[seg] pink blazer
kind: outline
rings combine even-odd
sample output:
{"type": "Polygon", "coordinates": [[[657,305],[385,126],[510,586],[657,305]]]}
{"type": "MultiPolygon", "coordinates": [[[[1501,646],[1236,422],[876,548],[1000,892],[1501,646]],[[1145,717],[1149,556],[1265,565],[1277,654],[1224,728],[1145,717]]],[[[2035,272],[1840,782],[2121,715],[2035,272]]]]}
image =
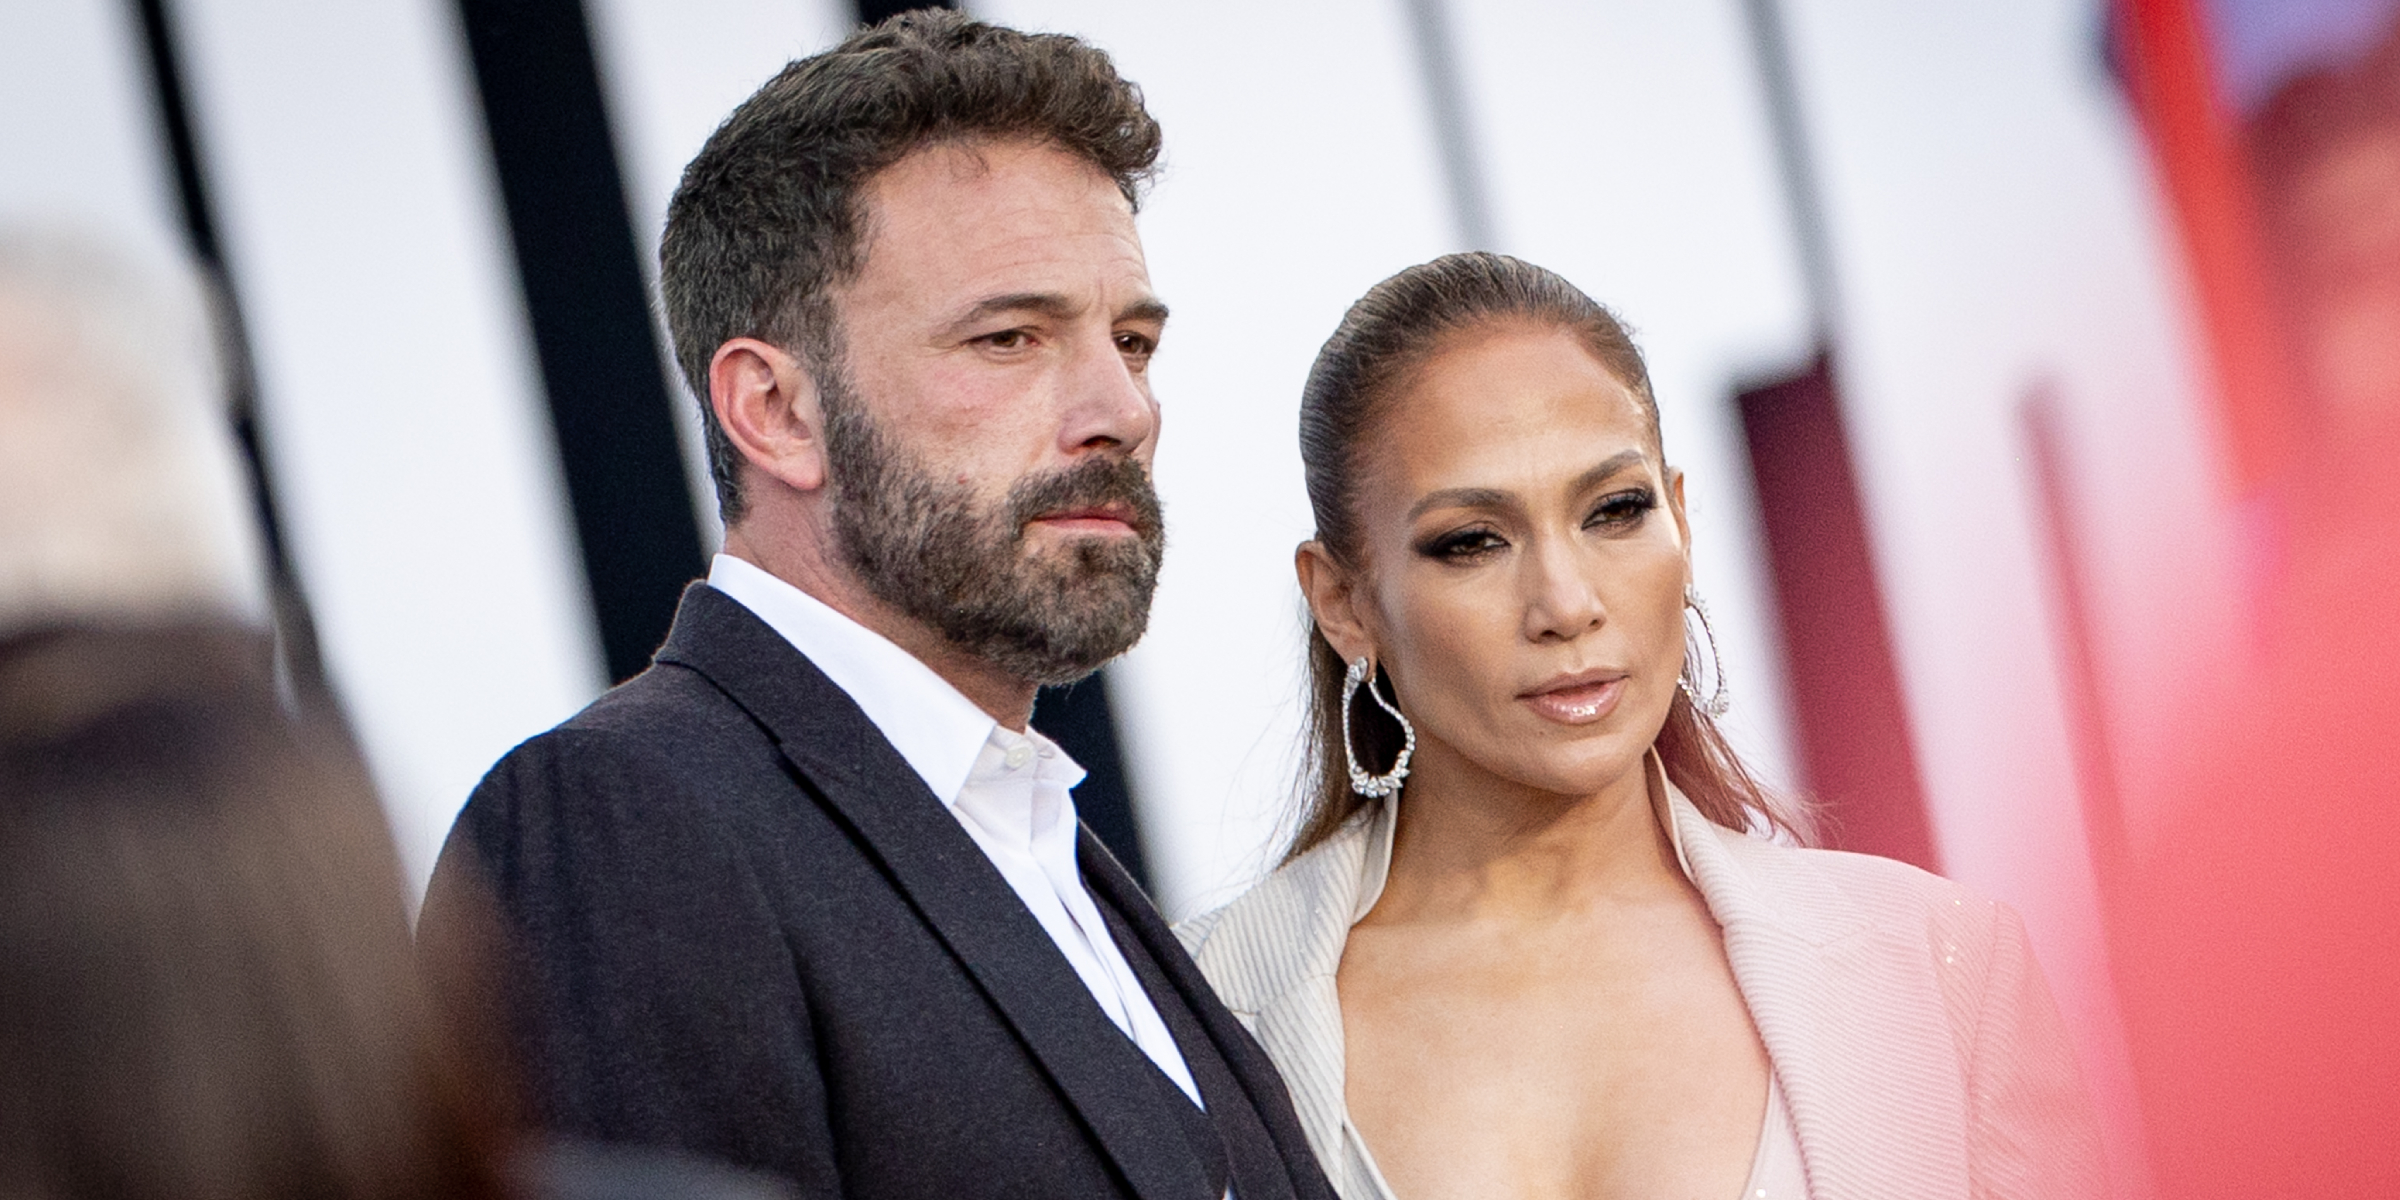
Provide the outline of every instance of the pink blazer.
{"type": "MultiPolygon", "coordinates": [[[[2081,1200],[2107,1191],[2099,1137],[2069,1039],[2014,911],[1903,863],[1869,856],[1783,846],[1713,825],[1670,785],[1663,814],[1680,860],[1722,929],[1730,965],[1785,1093],[1813,1200],[1925,1200],[1981,1198],[2081,1200]]],[[[1378,805],[1226,907],[1183,924],[1177,932],[1229,1007],[1252,1029],[1284,1075],[1313,1148],[1344,1200],[1392,1200],[1347,1118],[1343,1084],[1344,1046],[1335,977],[1348,930],[1379,896],[1390,857],[1396,801],[1378,805]]]]}

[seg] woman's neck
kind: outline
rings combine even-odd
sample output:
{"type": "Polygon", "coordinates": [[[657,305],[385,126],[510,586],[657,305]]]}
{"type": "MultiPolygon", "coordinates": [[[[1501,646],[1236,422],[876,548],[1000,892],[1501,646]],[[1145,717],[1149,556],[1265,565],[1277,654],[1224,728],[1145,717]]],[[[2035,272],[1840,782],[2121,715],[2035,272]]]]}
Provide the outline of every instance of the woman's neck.
{"type": "Polygon", "coordinates": [[[1425,742],[1407,783],[1387,884],[1371,918],[1392,921],[1539,920],[1580,912],[1614,901],[1655,899],[1661,892],[1688,889],[1667,836],[1654,812],[1646,763],[1637,759],[1621,776],[1590,796],[1565,796],[1529,788],[1494,776],[1442,745],[1425,742]]]}

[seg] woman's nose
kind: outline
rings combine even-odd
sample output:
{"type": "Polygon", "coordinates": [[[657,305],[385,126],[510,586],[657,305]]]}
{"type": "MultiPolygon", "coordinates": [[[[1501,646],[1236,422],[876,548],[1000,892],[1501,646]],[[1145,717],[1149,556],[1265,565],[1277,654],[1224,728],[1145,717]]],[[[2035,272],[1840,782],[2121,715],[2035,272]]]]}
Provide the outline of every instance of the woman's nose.
{"type": "Polygon", "coordinates": [[[1562,544],[1537,542],[1526,558],[1527,590],[1524,633],[1532,641],[1561,641],[1573,639],[1605,624],[1608,612],[1587,564],[1562,544]]]}

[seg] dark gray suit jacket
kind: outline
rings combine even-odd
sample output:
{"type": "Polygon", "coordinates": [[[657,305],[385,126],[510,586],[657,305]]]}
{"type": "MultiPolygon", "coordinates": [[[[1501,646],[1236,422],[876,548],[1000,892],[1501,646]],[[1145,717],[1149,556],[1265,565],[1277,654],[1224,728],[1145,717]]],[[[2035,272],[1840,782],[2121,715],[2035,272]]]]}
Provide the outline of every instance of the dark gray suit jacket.
{"type": "Polygon", "coordinates": [[[1281,1082],[1263,1052],[1223,1006],[1136,886],[1087,830],[1080,845],[1084,879],[1193,1068],[1208,1106],[1204,1117],[1109,1020],[997,870],[852,700],[751,612],[702,583],[691,586],[655,664],[563,725],[512,750],[481,783],[450,835],[428,897],[420,935],[431,942],[468,936],[473,889],[496,898],[508,944],[503,958],[512,1028],[539,1116],[564,1135],[671,1147],[788,1176],[804,1195],[901,1198],[1064,1197],[1218,1200],[1229,1180],[1243,1200],[1331,1200],[1281,1082]]]}

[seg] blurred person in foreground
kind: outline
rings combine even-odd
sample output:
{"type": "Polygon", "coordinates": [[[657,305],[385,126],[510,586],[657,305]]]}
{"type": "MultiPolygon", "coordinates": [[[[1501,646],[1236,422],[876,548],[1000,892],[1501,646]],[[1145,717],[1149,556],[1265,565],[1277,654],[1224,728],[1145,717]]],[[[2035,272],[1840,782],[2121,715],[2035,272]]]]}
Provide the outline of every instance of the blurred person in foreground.
{"type": "Polygon", "coordinates": [[[436,1011],[419,986],[397,859],[363,767],[336,726],[290,718],[273,685],[271,644],[261,631],[218,623],[60,626],[0,639],[0,1078],[0,1196],[13,1200],[680,1200],[767,1200],[785,1193],[770,1182],[702,1163],[531,1139],[521,1130],[503,1067],[466,1010],[436,1011]]]}
{"type": "Polygon", "coordinates": [[[48,231],[0,232],[0,1197],[415,1197],[496,1195],[494,1124],[435,1045],[415,995],[398,872],[372,794],[338,730],[295,725],[278,702],[257,543],[228,419],[208,305],[194,272],[143,264],[92,241],[48,231]]]}
{"type": "Polygon", "coordinates": [[[396,862],[365,777],[337,734],[292,723],[276,699],[267,637],[239,626],[165,625],[39,630],[0,642],[0,1058],[0,1194],[13,1200],[499,1197],[507,1126],[492,1109],[498,1095],[467,1069],[418,998],[396,862]]]}
{"type": "Polygon", "coordinates": [[[932,11],[903,15],[784,70],[733,113],[684,173],[662,242],[662,283],[681,368],[700,397],[727,536],[707,581],[690,587],[653,667],[503,759],[475,792],[443,853],[426,909],[425,938],[447,937],[452,889],[479,878],[497,895],[511,936],[518,1035],[543,1120],[580,1136],[674,1146],[787,1174],[810,1196],[1269,1199],[1328,1195],[1280,1080],[1124,871],[1078,821],[1070,791],[1084,772],[1027,723],[1038,686],[1080,679],[1134,644],[1144,629],[1164,538],[1149,474],[1160,418],[1146,372],[1166,316],[1150,285],[1133,212],[1161,139],[1137,92],[1092,46],[932,11]]]}
{"type": "Polygon", "coordinates": [[[229,426],[206,297],[189,269],[147,268],[95,242],[48,232],[0,231],[0,1197],[16,1200],[536,1197],[771,1197],[774,1187],[706,1165],[527,1139],[520,1131],[499,1055],[476,1052],[471,1004],[437,1018],[419,992],[398,864],[373,789],[330,704],[294,716],[277,683],[251,514],[229,426]]]}
{"type": "Polygon", "coordinates": [[[1288,863],[1252,892],[1178,930],[1230,1006],[1245,1016],[1290,1082],[1311,1142],[1348,1200],[1493,1196],[2079,1198],[2103,1192],[2099,1139],[2068,1039],[2015,913],[1898,861],[1798,847],[1800,818],[1761,789],[1713,726],[1723,695],[1693,579],[1681,473],[1668,465],[1644,361],[1614,316],[1557,275],[1505,256],[1468,253],[1405,270],[1354,305],[1318,357],[1302,398],[1301,445],[1318,534],[1295,557],[1312,616],[1314,786],[1288,863]]]}
{"type": "Polygon", "coordinates": [[[0,633],[54,622],[220,618],[264,627],[269,610],[259,540],[229,422],[214,326],[197,274],[143,263],[88,239],[51,230],[0,228],[0,633]]]}

